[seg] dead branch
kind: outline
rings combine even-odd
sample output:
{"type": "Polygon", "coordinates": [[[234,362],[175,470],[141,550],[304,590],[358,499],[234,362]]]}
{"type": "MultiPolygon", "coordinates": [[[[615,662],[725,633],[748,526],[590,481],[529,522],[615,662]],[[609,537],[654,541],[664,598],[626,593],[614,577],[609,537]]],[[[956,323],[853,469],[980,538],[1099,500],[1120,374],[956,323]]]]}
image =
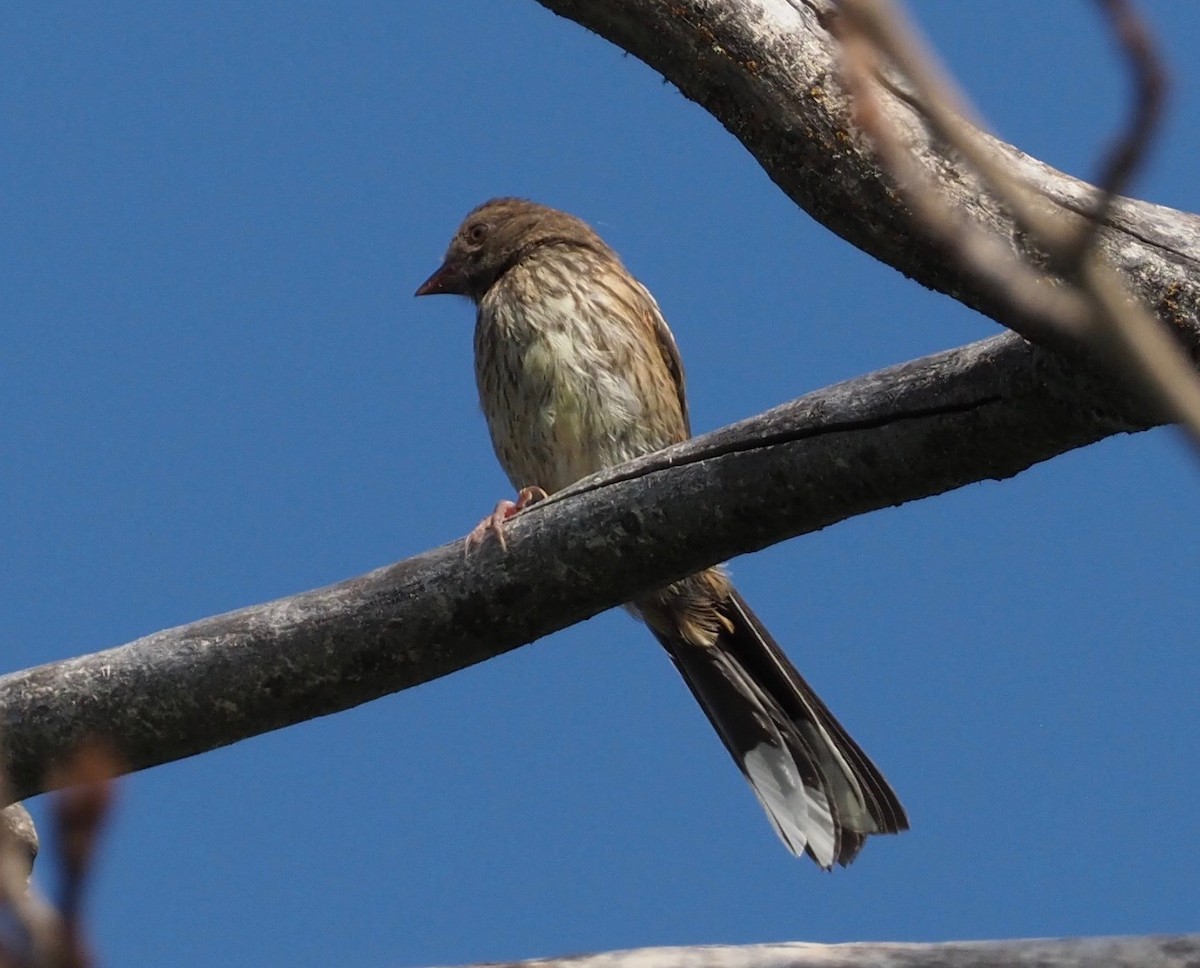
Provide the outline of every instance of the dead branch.
{"type": "Polygon", "coordinates": [[[832,386],[749,420],[589,478],[520,515],[510,525],[508,554],[491,544],[464,559],[461,541],[337,585],[148,636],[129,645],[0,677],[0,704],[8,724],[2,737],[15,799],[47,789],[46,769],[87,735],[107,738],[132,770],[164,763],[377,698],[503,653],[699,568],[854,516],[979,481],[1009,477],[1039,461],[1114,433],[1134,431],[1150,425],[1128,402],[1115,406],[1104,381],[1012,336],[1002,336],[832,386]]]}
{"type": "MultiPolygon", "coordinates": [[[[741,0],[684,0],[652,6],[636,0],[538,0],[544,6],[591,29],[652,66],[713,115],[744,144],[789,198],[832,231],[929,288],[943,292],[1027,337],[1074,354],[1078,341],[1061,337],[1063,318],[1072,320],[1077,331],[1089,324],[1097,306],[1047,284],[1011,286],[1008,273],[978,270],[1000,260],[1023,265],[1026,275],[1044,277],[1048,258],[1028,236],[1021,222],[995,193],[984,189],[975,166],[983,162],[993,179],[1016,186],[1040,222],[1059,226],[1064,239],[1078,240],[1089,217],[1097,212],[1097,188],[1043,164],[1012,147],[977,130],[978,149],[969,162],[928,123],[931,106],[901,81],[880,86],[873,106],[933,191],[964,227],[960,235],[932,241],[925,218],[918,217],[867,139],[856,137],[851,98],[839,80],[843,51],[834,34],[836,4],[831,0],[791,0],[785,3],[746,3],[741,0]],[[955,258],[953,249],[965,244],[986,246],[972,259],[955,258]]],[[[1105,208],[1093,251],[1134,301],[1148,309],[1194,360],[1198,348],[1200,304],[1196,215],[1118,197],[1105,208]]],[[[1115,288],[1103,282],[1105,306],[1120,302],[1115,288]]],[[[954,117],[970,117],[964,107],[954,117]]]]}

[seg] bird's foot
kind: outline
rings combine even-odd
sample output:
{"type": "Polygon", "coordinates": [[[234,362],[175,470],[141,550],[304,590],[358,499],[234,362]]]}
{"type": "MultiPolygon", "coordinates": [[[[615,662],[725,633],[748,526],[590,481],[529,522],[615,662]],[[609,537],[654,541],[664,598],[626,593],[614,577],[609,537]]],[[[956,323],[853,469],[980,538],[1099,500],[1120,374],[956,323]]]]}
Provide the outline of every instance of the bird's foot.
{"type": "Polygon", "coordinates": [[[492,534],[499,543],[503,551],[507,551],[507,545],[504,533],[504,525],[507,520],[531,505],[546,498],[548,493],[542,488],[537,486],[523,487],[518,493],[516,501],[505,500],[499,501],[493,512],[485,518],[467,535],[465,553],[469,554],[475,547],[483,543],[492,534]]]}

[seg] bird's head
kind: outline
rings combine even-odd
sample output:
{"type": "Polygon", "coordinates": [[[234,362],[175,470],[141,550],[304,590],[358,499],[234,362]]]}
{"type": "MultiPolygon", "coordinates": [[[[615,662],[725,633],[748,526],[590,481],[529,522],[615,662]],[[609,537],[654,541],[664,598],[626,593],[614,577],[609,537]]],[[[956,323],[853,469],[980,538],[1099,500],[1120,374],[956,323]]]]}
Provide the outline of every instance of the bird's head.
{"type": "Polygon", "coordinates": [[[415,295],[454,294],[467,296],[477,303],[500,277],[534,249],[547,244],[560,244],[609,251],[592,229],[580,219],[560,211],[520,198],[497,198],[484,203],[469,213],[454,235],[441,265],[416,291],[415,295]]]}

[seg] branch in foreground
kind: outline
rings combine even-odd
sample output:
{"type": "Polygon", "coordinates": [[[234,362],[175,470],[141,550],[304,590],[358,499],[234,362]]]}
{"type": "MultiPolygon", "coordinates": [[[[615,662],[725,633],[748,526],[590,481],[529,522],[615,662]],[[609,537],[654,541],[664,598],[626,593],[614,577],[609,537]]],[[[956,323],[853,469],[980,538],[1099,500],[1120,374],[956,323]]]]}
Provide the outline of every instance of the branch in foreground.
{"type": "MultiPolygon", "coordinates": [[[[844,81],[855,97],[857,126],[868,134],[932,239],[954,257],[963,275],[1013,294],[1028,289],[1021,298],[1027,305],[1049,289],[1060,299],[1062,314],[1044,313],[1038,324],[1052,327],[1042,335],[1018,330],[1028,338],[1054,346],[1077,338],[1108,365],[1116,381],[1123,381],[1191,433],[1194,442],[1200,442],[1200,379],[1184,350],[1131,293],[1093,244],[1115,196],[1116,184],[1102,186],[1092,212],[1078,225],[1011,174],[1009,161],[978,128],[965,119],[956,94],[892,0],[838,0],[845,22],[838,30],[844,47],[844,81]],[[901,74],[934,137],[954,150],[988,193],[1011,216],[1030,255],[1021,255],[959,218],[911,158],[909,149],[889,126],[890,113],[878,104],[887,87],[875,81],[877,60],[889,63],[901,74]],[[970,246],[956,245],[969,235],[981,236],[970,246]],[[969,257],[989,250],[986,261],[969,257]]],[[[1137,111],[1111,174],[1120,184],[1144,152],[1159,109],[1160,86],[1148,79],[1157,76],[1158,63],[1146,34],[1142,31],[1141,58],[1132,59],[1143,68],[1144,110],[1137,111]]],[[[1125,34],[1134,33],[1135,18],[1123,0],[1110,0],[1109,6],[1124,12],[1125,34]]]]}
{"type": "Polygon", "coordinates": [[[729,946],[647,948],[585,956],[492,964],[489,968],[551,968],[556,965],[573,968],[787,968],[1011,968],[1017,964],[1025,968],[1194,968],[1200,958],[1200,934],[1127,938],[1050,939],[927,943],[860,943],[831,945],[802,943],[729,946]]]}
{"type": "Polygon", "coordinates": [[[1013,476],[1033,464],[1115,433],[1145,429],[1151,422],[1129,418],[1130,406],[1111,407],[1102,384],[1010,334],[905,364],[815,392],[765,414],[584,480],[515,518],[507,525],[508,554],[492,543],[465,558],[461,541],[332,586],[151,635],[117,648],[0,677],[1,736],[15,800],[44,791],[48,767],[88,735],[105,736],[132,770],[161,764],[362,703],[494,657],[703,567],[851,517],[980,481],[1013,476]]]}

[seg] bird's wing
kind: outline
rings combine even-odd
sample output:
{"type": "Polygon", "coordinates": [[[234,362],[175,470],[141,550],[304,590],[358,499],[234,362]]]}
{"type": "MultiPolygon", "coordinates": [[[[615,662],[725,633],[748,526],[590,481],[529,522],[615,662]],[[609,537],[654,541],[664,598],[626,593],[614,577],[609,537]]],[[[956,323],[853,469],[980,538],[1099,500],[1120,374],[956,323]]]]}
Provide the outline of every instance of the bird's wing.
{"type": "Polygon", "coordinates": [[[686,396],[686,381],[681,356],[675,339],[667,324],[655,299],[645,287],[638,284],[646,304],[644,319],[652,331],[656,344],[675,386],[684,426],[685,438],[691,436],[689,411],[686,396]]]}

